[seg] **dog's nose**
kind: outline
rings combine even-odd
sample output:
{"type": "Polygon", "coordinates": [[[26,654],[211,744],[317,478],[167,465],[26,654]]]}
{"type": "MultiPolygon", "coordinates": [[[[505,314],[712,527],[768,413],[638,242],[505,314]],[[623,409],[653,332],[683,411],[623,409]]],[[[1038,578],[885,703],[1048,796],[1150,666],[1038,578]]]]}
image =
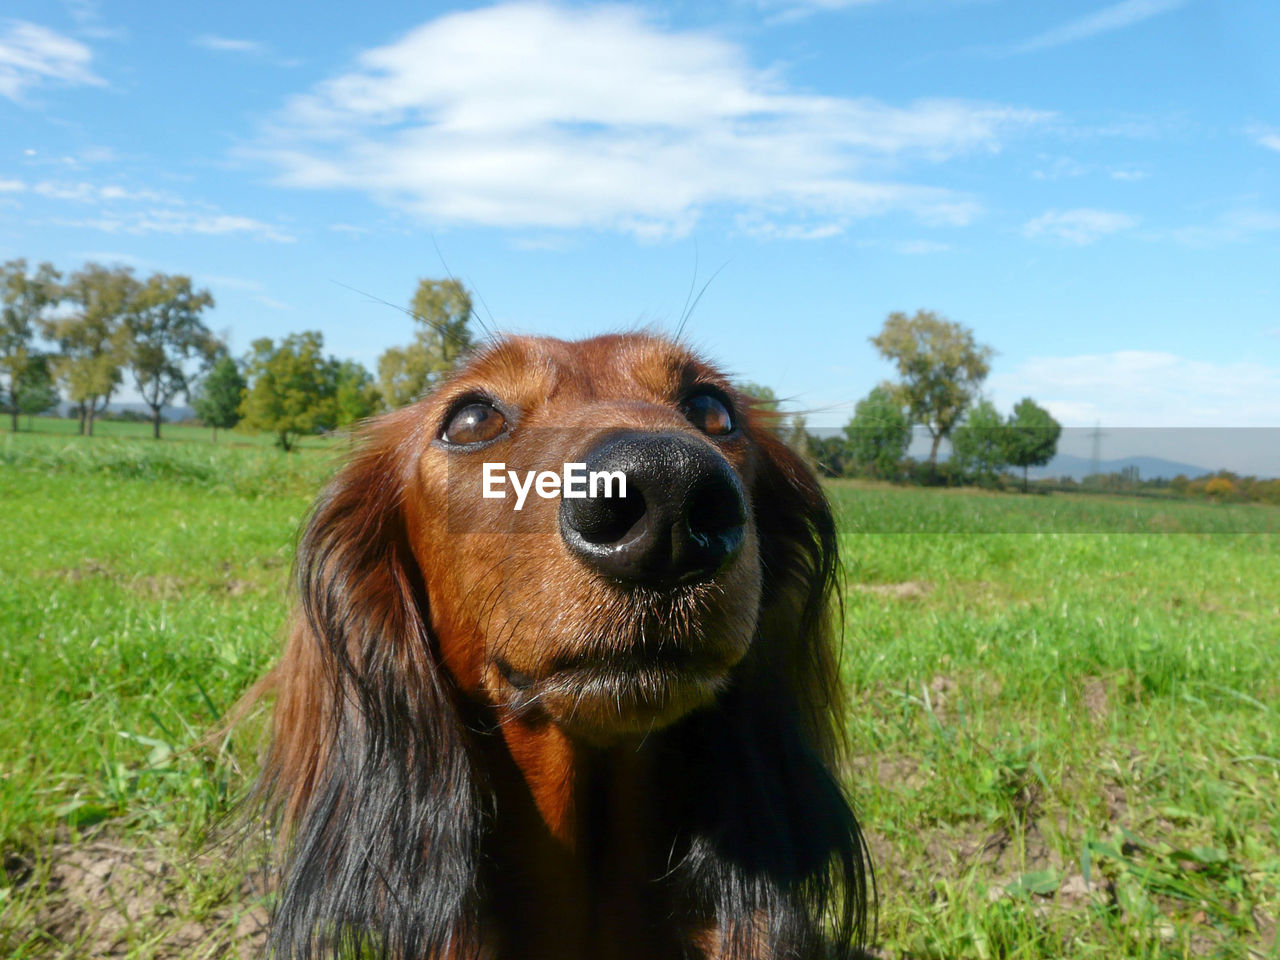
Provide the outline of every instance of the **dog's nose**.
{"type": "Polygon", "coordinates": [[[561,499],[560,531],[567,546],[586,563],[604,575],[620,581],[656,585],[692,582],[712,577],[740,552],[745,536],[746,505],[742,487],[729,463],[708,445],[678,433],[623,433],[609,435],[584,458],[589,479],[586,497],[561,499]],[[619,496],[618,475],[625,479],[625,496],[619,496]],[[603,474],[612,487],[591,478],[603,474]]]}

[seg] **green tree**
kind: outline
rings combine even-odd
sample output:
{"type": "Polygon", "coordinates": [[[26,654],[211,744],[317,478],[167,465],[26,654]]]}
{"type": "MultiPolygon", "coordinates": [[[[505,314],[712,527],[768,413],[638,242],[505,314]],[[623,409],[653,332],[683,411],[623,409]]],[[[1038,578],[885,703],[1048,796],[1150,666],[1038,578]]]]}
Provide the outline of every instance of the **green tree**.
{"type": "MultiPolygon", "coordinates": [[[[59,393],[53,377],[49,356],[36,352],[29,358],[18,381],[12,398],[16,412],[31,416],[44,413],[57,405],[59,400],[59,393]]],[[[29,420],[28,429],[31,425],[29,420]]]]}
{"type": "Polygon", "coordinates": [[[910,443],[911,437],[911,426],[890,385],[882,384],[873,389],[868,395],[857,403],[853,418],[844,428],[848,441],[850,455],[859,468],[876,476],[887,477],[894,475],[910,443]]]}
{"type": "MultiPolygon", "coordinates": [[[[29,377],[29,367],[38,361],[41,355],[33,348],[33,338],[46,310],[57,302],[60,296],[59,274],[51,264],[43,263],[31,274],[25,259],[14,259],[0,265],[0,410],[8,410],[11,415],[11,429],[16,433],[21,405],[17,396],[21,386],[29,377]]],[[[47,374],[47,365],[41,368],[47,374]]]]}
{"type": "Polygon", "coordinates": [[[734,383],[735,389],[744,394],[750,399],[752,407],[762,415],[761,420],[763,424],[776,432],[780,431],[783,425],[780,409],[780,402],[774,390],[769,386],[751,382],[734,383]]]}
{"type": "Polygon", "coordinates": [[[334,428],[338,420],[336,362],[323,356],[323,336],[318,332],[310,331],[284,337],[278,346],[268,337],[254,341],[245,365],[248,383],[240,409],[244,426],[275,434],[277,445],[290,452],[297,436],[334,428]]]}
{"type": "Polygon", "coordinates": [[[982,480],[992,481],[1007,463],[1006,452],[1008,426],[995,407],[989,400],[983,399],[971,408],[961,424],[954,429],[952,439],[952,460],[961,471],[982,480]]]}
{"type": "Polygon", "coordinates": [[[788,447],[806,463],[810,469],[814,469],[816,464],[811,447],[811,437],[807,428],[807,421],[804,415],[797,413],[790,418],[788,429],[784,439],[788,447]]]}
{"type": "Polygon", "coordinates": [[[811,455],[820,473],[827,476],[836,477],[845,476],[851,464],[848,445],[845,437],[835,436],[816,438],[811,438],[810,447],[811,455]]]}
{"type": "Polygon", "coordinates": [[[204,425],[212,427],[215,443],[218,429],[232,429],[242,420],[239,410],[247,385],[235,360],[224,353],[213,365],[198,384],[192,402],[196,415],[204,425]]]}
{"type": "Polygon", "coordinates": [[[751,398],[753,406],[758,409],[770,412],[776,412],[779,407],[779,401],[774,390],[769,386],[751,382],[734,383],[735,389],[751,398]]]}
{"type": "Polygon", "coordinates": [[[346,360],[338,364],[335,374],[336,384],[337,426],[347,426],[370,417],[382,410],[382,397],[372,376],[363,365],[353,360],[346,360]]]}
{"type": "Polygon", "coordinates": [[[153,438],[161,439],[161,410],[180,394],[190,397],[191,386],[199,372],[192,369],[193,362],[206,370],[218,354],[221,344],[201,319],[201,313],[214,305],[213,296],[206,290],[194,291],[190,277],[155,273],[137,289],[128,314],[130,364],[138,391],[152,412],[153,438]]]}
{"type": "Polygon", "coordinates": [[[410,312],[418,323],[413,342],[405,347],[393,347],[384,352],[378,362],[378,378],[383,399],[392,410],[413,402],[432,389],[453,370],[464,353],[473,345],[469,324],[472,313],[472,297],[465,287],[455,279],[442,280],[421,279],[411,301],[410,312]]]}
{"type": "Polygon", "coordinates": [[[1008,421],[1008,429],[1005,434],[1005,458],[1008,463],[1023,468],[1023,492],[1028,489],[1028,467],[1046,465],[1055,455],[1062,428],[1061,424],[1046,410],[1027,397],[1022,399],[1015,407],[1008,421]]]}
{"type": "Polygon", "coordinates": [[[949,436],[978,392],[989,371],[989,362],[994,353],[992,347],[976,344],[972,331],[960,324],[949,321],[930,311],[920,310],[910,317],[901,312],[890,313],[879,335],[869,339],[883,357],[895,363],[901,379],[896,391],[912,422],[924,424],[932,439],[929,463],[936,470],[938,449],[942,440],[949,436]]]}
{"type": "Polygon", "coordinates": [[[54,361],[54,373],[68,400],[78,407],[80,420],[80,433],[92,436],[95,417],[104,410],[122,379],[121,370],[128,358],[130,337],[127,320],[140,285],[128,267],[108,268],[91,262],[69,276],[63,288],[63,300],[76,308],[67,314],[41,320],[43,336],[57,343],[60,351],[54,361]]]}

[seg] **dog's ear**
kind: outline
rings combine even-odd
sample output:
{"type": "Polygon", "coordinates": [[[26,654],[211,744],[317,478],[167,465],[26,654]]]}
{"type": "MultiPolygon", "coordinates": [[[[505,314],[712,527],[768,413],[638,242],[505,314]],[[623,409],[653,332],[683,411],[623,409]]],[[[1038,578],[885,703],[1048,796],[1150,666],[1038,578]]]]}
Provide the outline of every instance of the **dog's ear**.
{"type": "Polygon", "coordinates": [[[270,679],[277,695],[272,739],[260,791],[280,824],[284,852],[278,905],[271,936],[270,955],[286,958],[374,953],[408,957],[444,955],[474,939],[481,803],[464,730],[446,672],[439,667],[428,618],[426,590],[412,552],[402,504],[414,494],[412,418],[402,413],[385,418],[367,431],[362,448],[319,498],[300,538],[295,565],[298,607],[286,654],[270,679]]]}
{"type": "Polygon", "coordinates": [[[752,494],[760,545],[763,580],[759,652],[776,670],[797,710],[807,740],[829,764],[841,761],[845,743],[844,718],[847,698],[840,679],[836,644],[842,641],[832,627],[842,621],[837,530],[830,505],[813,471],[770,429],[756,438],[761,462],[752,494]]]}
{"type": "Polygon", "coordinates": [[[722,939],[719,957],[847,955],[865,939],[870,863],[865,843],[840,782],[845,751],[843,693],[832,636],[833,601],[837,598],[838,552],[836,530],[829,504],[811,470],[770,430],[760,430],[754,438],[760,457],[750,495],[760,544],[763,587],[759,625],[752,647],[715,709],[693,714],[680,732],[679,785],[691,830],[679,875],[689,896],[714,918],[722,939]]]}

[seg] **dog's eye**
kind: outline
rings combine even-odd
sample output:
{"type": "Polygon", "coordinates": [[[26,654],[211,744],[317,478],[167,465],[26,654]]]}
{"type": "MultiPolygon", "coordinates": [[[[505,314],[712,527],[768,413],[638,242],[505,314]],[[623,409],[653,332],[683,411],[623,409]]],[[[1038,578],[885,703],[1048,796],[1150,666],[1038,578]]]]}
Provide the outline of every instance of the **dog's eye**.
{"type": "Polygon", "coordinates": [[[453,413],[441,434],[441,438],[448,443],[462,446],[483,443],[496,438],[506,429],[507,423],[505,416],[491,404],[483,401],[474,401],[459,408],[453,413]]]}
{"type": "Polygon", "coordinates": [[[682,409],[687,419],[706,435],[717,437],[732,433],[736,426],[727,403],[714,394],[708,393],[699,393],[688,398],[684,403],[682,409]]]}

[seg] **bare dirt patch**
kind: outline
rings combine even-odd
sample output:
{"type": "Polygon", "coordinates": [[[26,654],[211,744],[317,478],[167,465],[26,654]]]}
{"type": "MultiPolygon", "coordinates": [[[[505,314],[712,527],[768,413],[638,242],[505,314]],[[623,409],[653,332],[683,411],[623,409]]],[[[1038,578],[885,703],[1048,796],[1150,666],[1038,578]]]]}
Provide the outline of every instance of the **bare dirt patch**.
{"type": "Polygon", "coordinates": [[[88,558],[78,566],[63,570],[55,571],[55,574],[72,583],[77,583],[90,578],[99,577],[113,578],[115,575],[109,566],[102,562],[92,558],[88,558]]]}
{"type": "Polygon", "coordinates": [[[179,597],[194,589],[202,589],[232,597],[239,597],[261,588],[260,584],[252,580],[231,576],[229,564],[223,564],[222,576],[213,578],[195,578],[170,575],[125,575],[99,560],[89,558],[77,566],[65,569],[52,571],[48,574],[71,583],[79,583],[92,578],[104,579],[148,600],[165,600],[179,597]]]}
{"type": "Polygon", "coordinates": [[[133,952],[161,960],[237,955],[247,958],[260,956],[265,945],[268,914],[263,904],[264,887],[261,875],[251,870],[228,877],[228,865],[241,859],[234,849],[210,851],[185,859],[163,849],[141,849],[101,840],[77,844],[57,844],[49,850],[43,902],[36,916],[34,935],[49,945],[48,956],[114,958],[133,952]],[[207,882],[209,877],[218,878],[212,890],[207,882]]]}
{"type": "Polygon", "coordinates": [[[1093,676],[1086,676],[1082,682],[1081,700],[1090,719],[1096,724],[1104,723],[1110,711],[1109,700],[1106,683],[1101,678],[1093,676]]]}

